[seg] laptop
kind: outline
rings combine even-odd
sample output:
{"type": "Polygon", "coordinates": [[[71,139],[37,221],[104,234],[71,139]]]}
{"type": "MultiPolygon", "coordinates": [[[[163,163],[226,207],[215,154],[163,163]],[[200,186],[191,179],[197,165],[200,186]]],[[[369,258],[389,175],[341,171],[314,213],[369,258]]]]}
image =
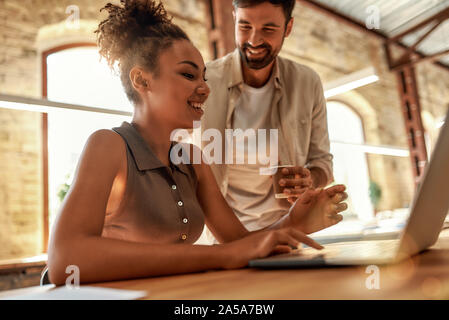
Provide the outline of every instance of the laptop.
{"type": "Polygon", "coordinates": [[[343,221],[336,225],[312,234],[308,236],[322,245],[339,242],[359,241],[368,240],[381,240],[398,239],[400,236],[402,231],[405,227],[408,216],[410,211],[408,207],[390,212],[391,217],[386,213],[383,218],[366,221],[358,219],[355,215],[345,217],[343,221]]]}
{"type": "Polygon", "coordinates": [[[370,265],[382,265],[396,263],[401,261],[421,252],[434,244],[437,240],[449,210],[449,111],[445,123],[442,128],[430,161],[425,169],[422,182],[414,196],[410,213],[405,226],[397,239],[383,240],[357,241],[342,242],[327,244],[323,250],[317,250],[308,247],[295,250],[287,254],[282,254],[260,259],[254,259],[249,262],[249,267],[268,268],[287,268],[329,266],[370,265]]]}

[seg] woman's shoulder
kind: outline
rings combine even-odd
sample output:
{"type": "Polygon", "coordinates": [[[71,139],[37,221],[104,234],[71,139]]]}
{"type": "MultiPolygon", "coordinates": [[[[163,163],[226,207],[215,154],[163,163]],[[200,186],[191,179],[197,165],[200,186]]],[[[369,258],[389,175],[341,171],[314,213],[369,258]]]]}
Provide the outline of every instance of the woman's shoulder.
{"type": "Polygon", "coordinates": [[[123,159],[126,154],[126,146],[125,142],[121,136],[117,133],[112,130],[106,129],[101,129],[92,133],[89,137],[86,143],[84,151],[92,156],[103,160],[110,161],[115,159],[119,161],[123,159]]]}
{"type": "Polygon", "coordinates": [[[94,144],[101,148],[118,147],[124,147],[125,143],[123,139],[119,134],[112,130],[108,129],[100,129],[95,131],[89,136],[88,141],[89,144],[94,144]]]}

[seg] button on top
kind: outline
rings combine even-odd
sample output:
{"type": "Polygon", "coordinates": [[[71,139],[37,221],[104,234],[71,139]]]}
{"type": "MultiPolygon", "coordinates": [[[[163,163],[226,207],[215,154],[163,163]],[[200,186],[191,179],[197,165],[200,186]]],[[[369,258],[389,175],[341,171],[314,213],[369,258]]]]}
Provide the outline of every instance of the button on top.
{"type": "Polygon", "coordinates": [[[187,235],[186,234],[182,234],[181,237],[182,240],[186,240],[187,239],[187,235]]]}
{"type": "Polygon", "coordinates": [[[177,205],[178,203],[178,206],[182,207],[180,206],[183,206],[183,202],[182,201],[178,201],[177,205]]]}
{"type": "Polygon", "coordinates": [[[175,189],[176,191],[177,187],[176,185],[172,185],[171,187],[174,191],[175,189]]]}
{"type": "Polygon", "coordinates": [[[182,220],[184,224],[187,224],[188,223],[188,219],[186,218],[185,218],[182,220]]]}

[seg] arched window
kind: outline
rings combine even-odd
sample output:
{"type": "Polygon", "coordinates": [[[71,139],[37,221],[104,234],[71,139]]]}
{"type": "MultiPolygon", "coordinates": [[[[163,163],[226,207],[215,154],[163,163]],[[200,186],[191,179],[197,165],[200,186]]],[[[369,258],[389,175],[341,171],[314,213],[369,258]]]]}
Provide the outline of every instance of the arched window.
{"type": "MultiPolygon", "coordinates": [[[[132,112],[132,106],[125,94],[118,76],[112,73],[104,60],[100,61],[97,47],[93,44],[80,44],[66,45],[43,52],[43,96],[49,100],[74,105],[80,105],[89,107],[132,112]]],[[[48,220],[51,224],[58,210],[66,188],[71,184],[71,180],[83,148],[89,135],[100,129],[109,129],[113,127],[120,126],[123,121],[131,121],[131,116],[116,115],[105,112],[88,112],[66,109],[48,112],[48,220]]]]}
{"type": "Polygon", "coordinates": [[[50,54],[46,53],[47,95],[48,100],[92,107],[101,107],[115,110],[119,110],[132,112],[133,108],[126,96],[122,87],[119,77],[115,75],[111,72],[104,59],[100,60],[98,49],[95,45],[88,45],[78,46],[75,44],[72,46],[63,46],[49,51],[50,54]]]}
{"type": "Polygon", "coordinates": [[[327,104],[329,135],[331,143],[331,152],[334,156],[334,177],[336,182],[345,184],[349,195],[348,204],[349,208],[348,212],[357,214],[360,219],[365,220],[373,219],[374,215],[373,206],[370,199],[369,193],[370,181],[367,161],[365,151],[361,147],[365,143],[362,122],[358,114],[345,104],[330,100],[327,104]]]}

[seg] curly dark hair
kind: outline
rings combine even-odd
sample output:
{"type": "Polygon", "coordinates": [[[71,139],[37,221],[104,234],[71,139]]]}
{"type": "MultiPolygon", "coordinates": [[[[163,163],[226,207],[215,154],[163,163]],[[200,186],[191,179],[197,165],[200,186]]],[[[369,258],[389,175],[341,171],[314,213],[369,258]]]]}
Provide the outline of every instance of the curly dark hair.
{"type": "Polygon", "coordinates": [[[172,22],[161,2],[157,2],[152,0],[120,0],[120,5],[116,5],[109,3],[99,11],[106,10],[109,14],[108,18],[101,22],[95,32],[97,35],[97,42],[100,49],[100,55],[106,59],[109,65],[113,70],[118,65],[121,81],[129,100],[137,106],[140,102],[140,98],[138,94],[134,89],[129,78],[129,73],[134,66],[138,65],[157,76],[158,74],[158,63],[161,52],[171,46],[174,40],[190,40],[184,31],[172,22]]]}

